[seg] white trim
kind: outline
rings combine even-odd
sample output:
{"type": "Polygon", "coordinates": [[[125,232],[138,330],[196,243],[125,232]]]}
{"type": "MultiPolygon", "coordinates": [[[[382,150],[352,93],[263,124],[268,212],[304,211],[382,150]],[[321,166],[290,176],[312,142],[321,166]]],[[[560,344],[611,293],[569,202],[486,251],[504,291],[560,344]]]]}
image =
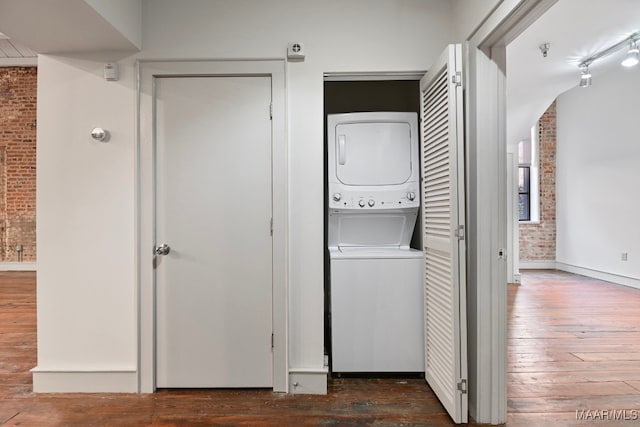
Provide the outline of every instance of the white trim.
{"type": "Polygon", "coordinates": [[[37,271],[37,262],[0,262],[0,271],[37,271]]]}
{"type": "Polygon", "coordinates": [[[328,371],[329,373],[328,367],[324,366],[326,367],[320,368],[290,368],[289,371],[291,373],[304,373],[323,374],[321,373],[328,374],[328,371]]]}
{"type": "Polygon", "coordinates": [[[481,50],[498,65],[501,70],[506,74],[506,46],[515,39],[559,0],[501,0],[484,20],[472,33],[467,40],[471,45],[481,50]]]}
{"type": "Polygon", "coordinates": [[[312,368],[308,369],[289,369],[289,389],[292,394],[327,394],[327,384],[328,368],[324,368],[316,369],[312,368]]]}
{"type": "Polygon", "coordinates": [[[324,81],[374,81],[397,80],[414,80],[418,81],[425,75],[426,71],[404,71],[402,72],[327,72],[323,74],[324,78],[324,81]]]}
{"type": "Polygon", "coordinates": [[[134,393],[138,391],[137,374],[136,370],[85,370],[81,371],[75,370],[53,370],[41,369],[36,367],[31,371],[33,374],[33,391],[36,393],[51,393],[55,392],[72,393],[102,393],[106,392],[119,393],[134,393]]]}
{"type": "MultiPolygon", "coordinates": [[[[476,269],[478,275],[477,279],[482,286],[477,290],[477,310],[469,320],[470,325],[474,325],[480,337],[472,350],[475,354],[475,359],[469,361],[481,370],[475,384],[470,381],[469,402],[472,417],[479,423],[503,424],[507,421],[506,354],[506,333],[507,315],[506,292],[506,263],[496,263],[494,249],[498,247],[506,248],[506,189],[503,183],[497,182],[484,187],[476,195],[484,203],[489,203],[496,211],[491,213],[494,219],[475,219],[482,224],[475,237],[478,249],[487,249],[488,253],[470,254],[470,263],[477,263],[471,270],[476,269]],[[482,228],[487,227],[492,231],[487,231],[482,228]]],[[[490,13],[472,34],[467,38],[471,68],[475,67],[475,48],[481,49],[492,59],[502,71],[506,72],[506,46],[558,0],[502,0],[490,13]]],[[[493,133],[499,147],[493,159],[487,158],[479,166],[485,171],[495,171],[506,179],[505,163],[506,159],[506,136],[505,81],[501,78],[497,85],[489,89],[478,85],[466,86],[467,120],[467,134],[470,140],[469,145],[473,145],[479,134],[488,125],[481,120],[487,115],[477,109],[497,102],[497,129],[486,133],[483,140],[492,141],[489,134],[493,133]]],[[[475,70],[465,72],[467,84],[472,78],[476,79],[475,70]]],[[[475,171],[479,177],[480,171],[475,171]]]]}
{"type": "Polygon", "coordinates": [[[640,289],[640,279],[632,277],[610,273],[594,269],[587,268],[560,262],[556,262],[556,269],[593,278],[617,284],[640,289]]]}
{"type": "Polygon", "coordinates": [[[491,56],[490,50],[495,47],[501,47],[507,45],[516,38],[559,0],[503,0],[494,8],[490,14],[469,37],[468,40],[471,44],[477,46],[487,54],[487,56],[491,56]]]}
{"type": "Polygon", "coordinates": [[[22,57],[20,58],[0,58],[0,67],[37,67],[37,57],[22,57]]]}
{"type": "Polygon", "coordinates": [[[505,258],[499,256],[500,250],[507,251],[507,172],[506,168],[507,152],[505,137],[505,80],[503,74],[494,62],[490,61],[483,52],[469,45],[467,55],[466,85],[467,165],[467,194],[469,303],[469,387],[470,415],[476,422],[498,424],[506,422],[506,327],[507,301],[506,297],[507,265],[505,258]]]}
{"type": "Polygon", "coordinates": [[[518,204],[518,184],[517,180],[518,162],[518,157],[517,146],[513,144],[508,144],[507,147],[507,209],[507,282],[511,283],[515,282],[515,277],[519,270],[519,223],[518,219],[519,215],[518,204]]]}
{"type": "Polygon", "coordinates": [[[556,269],[558,264],[554,261],[522,261],[521,259],[519,266],[520,271],[528,269],[534,269],[532,270],[543,269],[556,269]]]}
{"type": "Polygon", "coordinates": [[[561,262],[553,261],[520,261],[520,270],[557,270],[564,271],[613,283],[640,289],[640,279],[632,277],[603,271],[561,262]]]}
{"type": "Polygon", "coordinates": [[[138,61],[138,72],[138,128],[136,170],[136,223],[137,273],[138,287],[139,391],[147,393],[155,391],[155,332],[153,255],[154,237],[154,133],[152,88],[154,76],[221,75],[271,75],[273,112],[272,132],[273,229],[273,329],[274,333],[273,368],[273,391],[287,392],[289,384],[288,361],[288,200],[288,148],[286,128],[286,95],[285,60],[248,60],[242,61],[222,60],[200,61],[138,61]]]}

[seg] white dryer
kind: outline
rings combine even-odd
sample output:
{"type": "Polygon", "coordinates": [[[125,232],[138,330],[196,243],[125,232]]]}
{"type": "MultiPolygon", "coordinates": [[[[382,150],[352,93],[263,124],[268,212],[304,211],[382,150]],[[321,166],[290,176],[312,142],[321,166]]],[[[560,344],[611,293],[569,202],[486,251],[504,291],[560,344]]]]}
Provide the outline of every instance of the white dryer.
{"type": "Polygon", "coordinates": [[[409,248],[420,204],[417,117],[415,113],[376,112],[328,115],[328,185],[329,189],[328,236],[331,272],[330,276],[332,348],[332,371],[337,372],[419,372],[424,370],[423,297],[423,255],[421,251],[409,248]]]}

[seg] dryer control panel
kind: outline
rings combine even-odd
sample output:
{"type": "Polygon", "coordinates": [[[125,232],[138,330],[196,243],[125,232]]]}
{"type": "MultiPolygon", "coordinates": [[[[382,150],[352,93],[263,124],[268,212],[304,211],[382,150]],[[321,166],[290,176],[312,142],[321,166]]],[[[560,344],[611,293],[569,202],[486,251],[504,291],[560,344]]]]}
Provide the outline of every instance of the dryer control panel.
{"type": "Polygon", "coordinates": [[[417,186],[414,188],[410,187],[402,191],[387,191],[381,190],[361,191],[340,191],[344,189],[330,188],[329,201],[329,209],[365,209],[369,210],[373,209],[378,210],[411,207],[416,207],[420,206],[420,200],[419,191],[417,186]]]}

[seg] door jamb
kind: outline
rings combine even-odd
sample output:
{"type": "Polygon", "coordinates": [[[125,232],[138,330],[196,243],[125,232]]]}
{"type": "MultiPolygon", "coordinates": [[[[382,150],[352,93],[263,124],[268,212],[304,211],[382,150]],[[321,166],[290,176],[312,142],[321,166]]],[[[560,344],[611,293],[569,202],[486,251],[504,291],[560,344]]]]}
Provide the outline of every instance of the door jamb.
{"type": "Polygon", "coordinates": [[[273,266],[273,304],[272,308],[274,341],[273,346],[273,390],[277,392],[288,392],[288,234],[288,149],[286,125],[285,61],[276,60],[237,61],[137,61],[137,134],[135,154],[136,187],[135,192],[135,204],[136,210],[135,227],[137,330],[138,390],[141,394],[155,392],[155,295],[153,261],[154,233],[154,213],[155,115],[153,110],[154,82],[155,76],[270,76],[272,84],[272,165],[273,266]]]}
{"type": "MultiPolygon", "coordinates": [[[[478,342],[491,343],[489,347],[483,346],[484,350],[476,349],[477,359],[468,361],[485,370],[484,381],[479,381],[475,384],[470,384],[475,390],[474,402],[470,393],[469,413],[477,423],[501,424],[506,422],[507,412],[506,379],[506,332],[507,326],[506,263],[493,263],[493,264],[478,281],[478,293],[493,296],[469,311],[469,323],[475,325],[479,337],[478,342]]],[[[467,64],[470,68],[471,50],[477,48],[486,54],[506,76],[506,46],[517,37],[558,1],[556,0],[502,0],[467,38],[467,64]]],[[[506,125],[505,88],[499,84],[493,96],[477,100],[473,85],[468,85],[472,71],[467,70],[465,76],[467,119],[465,132],[468,138],[473,138],[478,132],[478,128],[474,126],[469,107],[472,102],[496,102],[499,107],[497,126],[490,137],[498,141],[505,149],[504,153],[488,165],[481,165],[488,170],[500,169],[504,171],[506,164],[506,125]]],[[[496,230],[496,240],[483,242],[491,247],[490,253],[495,254],[495,249],[506,246],[506,186],[504,182],[492,191],[498,191],[498,215],[494,215],[490,221],[492,230],[496,230]]]]}

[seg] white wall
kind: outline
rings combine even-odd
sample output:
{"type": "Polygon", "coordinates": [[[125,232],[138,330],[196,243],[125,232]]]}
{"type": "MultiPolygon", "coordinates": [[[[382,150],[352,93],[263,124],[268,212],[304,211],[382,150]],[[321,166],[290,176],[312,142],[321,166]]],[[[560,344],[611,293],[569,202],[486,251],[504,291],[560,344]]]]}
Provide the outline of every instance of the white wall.
{"type": "MultiPolygon", "coordinates": [[[[104,58],[86,55],[73,57],[44,56],[39,64],[38,169],[39,275],[38,279],[39,349],[39,368],[60,367],[76,370],[93,366],[128,367],[136,364],[134,248],[135,86],[133,57],[120,60],[121,80],[112,84],[101,79],[104,58]],[[113,132],[110,144],[93,144],[87,136],[93,126],[103,126],[113,132]]],[[[245,59],[284,57],[288,41],[304,42],[307,60],[288,64],[289,199],[290,205],[289,253],[290,335],[290,367],[294,369],[314,371],[323,368],[323,71],[378,71],[425,70],[449,41],[449,6],[447,0],[329,0],[321,2],[290,0],[264,2],[259,0],[209,1],[148,0],[143,2],[143,50],[138,57],[148,59],[245,59]]]]}
{"type": "Polygon", "coordinates": [[[557,261],[565,266],[577,267],[640,280],[640,234],[638,184],[640,180],[640,139],[638,131],[638,119],[640,115],[640,69],[620,69],[605,75],[594,76],[593,84],[589,89],[575,88],[558,97],[557,107],[557,261]],[[621,252],[628,252],[628,262],[621,261],[621,252]]]}
{"type": "Polygon", "coordinates": [[[472,33],[478,28],[481,23],[503,0],[450,0],[452,11],[452,22],[454,41],[459,42],[467,40],[472,33]]]}
{"type": "Polygon", "coordinates": [[[141,24],[142,16],[142,0],[84,0],[99,13],[137,48],[141,48],[142,40],[142,28],[141,24]]]}
{"type": "Polygon", "coordinates": [[[43,371],[136,371],[135,297],[134,290],[133,203],[134,179],[133,160],[135,112],[132,69],[125,71],[124,79],[114,84],[103,79],[101,65],[90,59],[75,60],[40,56],[38,75],[37,196],[38,278],[37,282],[38,354],[38,370],[43,371]],[[111,130],[111,141],[105,144],[93,141],[89,133],[96,125],[111,130]]]}

